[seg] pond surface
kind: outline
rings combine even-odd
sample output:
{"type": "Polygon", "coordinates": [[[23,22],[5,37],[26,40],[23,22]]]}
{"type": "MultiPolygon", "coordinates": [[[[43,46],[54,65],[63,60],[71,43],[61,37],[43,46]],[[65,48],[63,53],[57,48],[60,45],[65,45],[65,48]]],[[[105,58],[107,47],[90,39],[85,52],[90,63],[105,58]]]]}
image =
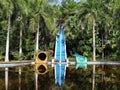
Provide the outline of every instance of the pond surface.
{"type": "Polygon", "coordinates": [[[91,65],[86,68],[88,69],[76,69],[75,66],[70,66],[66,68],[66,72],[65,79],[63,85],[59,86],[55,83],[55,75],[54,68],[50,66],[47,66],[48,71],[44,74],[37,74],[35,70],[35,66],[29,65],[31,66],[17,67],[5,69],[6,68],[0,68],[0,90],[42,90],[40,89],[45,90],[94,90],[120,90],[120,66],[116,66],[110,65],[104,66],[104,69],[102,69],[102,66],[98,65],[94,66],[96,67],[95,79],[93,80],[93,66],[91,65]],[[92,82],[94,81],[94,83],[92,82]]]}

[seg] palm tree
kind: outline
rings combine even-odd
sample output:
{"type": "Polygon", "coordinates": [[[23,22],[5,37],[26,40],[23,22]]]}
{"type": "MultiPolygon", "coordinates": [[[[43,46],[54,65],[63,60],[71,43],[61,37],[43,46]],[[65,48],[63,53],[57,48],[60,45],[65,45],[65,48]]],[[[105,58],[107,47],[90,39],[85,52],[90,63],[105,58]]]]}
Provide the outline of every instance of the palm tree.
{"type": "Polygon", "coordinates": [[[11,16],[9,14],[8,19],[8,23],[7,34],[6,47],[5,60],[7,63],[9,60],[9,38],[10,26],[11,18],[10,20],[11,16]]]}
{"type": "Polygon", "coordinates": [[[23,35],[22,37],[23,26],[28,15],[29,11],[29,4],[26,4],[28,3],[24,0],[19,0],[15,2],[14,3],[15,8],[16,6],[17,12],[17,21],[19,22],[20,26],[20,34],[19,47],[19,59],[22,60],[22,39],[23,35]]]}
{"type": "Polygon", "coordinates": [[[32,13],[30,21],[30,27],[34,32],[36,29],[36,39],[35,48],[36,46],[35,50],[35,54],[38,52],[39,48],[39,35],[41,34],[40,29],[40,27],[41,29],[43,22],[46,28],[47,26],[47,29],[52,30],[54,26],[54,24],[52,24],[53,20],[52,22],[53,17],[52,19],[50,14],[47,13],[49,12],[45,10],[48,10],[46,9],[47,3],[43,0],[34,0],[36,1],[30,4],[32,4],[36,7],[32,8],[31,13],[32,11],[31,15],[32,13]]]}
{"type": "Polygon", "coordinates": [[[96,3],[95,2],[97,1],[94,0],[89,1],[85,2],[81,4],[80,5],[79,9],[80,7],[80,13],[77,13],[80,15],[78,15],[81,19],[81,21],[85,24],[86,23],[88,25],[92,25],[92,29],[93,39],[93,61],[96,61],[96,52],[95,39],[95,29],[97,16],[98,12],[96,8],[96,3]]]}
{"type": "Polygon", "coordinates": [[[13,12],[13,2],[10,0],[9,1],[3,0],[4,1],[0,1],[1,4],[3,8],[2,7],[4,15],[8,18],[7,32],[6,45],[5,59],[5,62],[8,62],[9,60],[9,36],[11,23],[11,16],[13,12]]]}

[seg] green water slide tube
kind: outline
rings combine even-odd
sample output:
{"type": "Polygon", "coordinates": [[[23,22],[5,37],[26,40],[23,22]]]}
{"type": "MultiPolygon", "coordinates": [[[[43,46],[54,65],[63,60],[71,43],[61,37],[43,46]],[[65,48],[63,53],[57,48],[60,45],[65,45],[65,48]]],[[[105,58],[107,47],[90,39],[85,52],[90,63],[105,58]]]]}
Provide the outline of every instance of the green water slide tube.
{"type": "Polygon", "coordinates": [[[77,53],[76,53],[71,56],[75,56],[76,58],[76,69],[80,68],[85,69],[87,68],[87,57],[80,55],[77,53]]]}

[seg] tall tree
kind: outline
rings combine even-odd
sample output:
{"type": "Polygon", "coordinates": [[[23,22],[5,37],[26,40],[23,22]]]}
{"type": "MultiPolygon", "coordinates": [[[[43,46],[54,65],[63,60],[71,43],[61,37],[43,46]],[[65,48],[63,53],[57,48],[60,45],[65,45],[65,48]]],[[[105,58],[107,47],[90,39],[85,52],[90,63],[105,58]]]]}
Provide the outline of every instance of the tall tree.
{"type": "MultiPolygon", "coordinates": [[[[13,4],[12,0],[0,0],[1,6],[2,4],[2,9],[4,12],[3,11],[4,15],[8,18],[8,23],[7,28],[8,26],[7,31],[6,45],[6,49],[5,56],[5,61],[8,62],[9,60],[9,38],[10,30],[11,20],[11,16],[13,12],[13,4]]],[[[4,17],[4,16],[3,15],[3,17],[4,17]]]]}
{"type": "Polygon", "coordinates": [[[19,27],[20,31],[19,29],[20,33],[18,34],[20,34],[19,45],[19,58],[21,61],[22,57],[22,52],[23,54],[22,49],[22,36],[23,38],[22,34],[23,30],[23,26],[28,15],[30,9],[29,8],[29,4],[27,3],[30,3],[24,0],[19,0],[15,2],[14,1],[14,5],[17,11],[16,13],[17,15],[17,21],[18,21],[20,25],[19,24],[20,28],[19,27]]]}
{"type": "Polygon", "coordinates": [[[87,26],[92,26],[93,41],[93,61],[96,61],[96,48],[95,41],[96,31],[96,27],[97,23],[96,22],[99,15],[100,10],[99,9],[99,5],[101,1],[101,0],[99,2],[95,0],[87,0],[87,1],[82,3],[82,5],[81,3],[79,7],[80,9],[78,15],[85,27],[85,23],[87,26]]]}
{"type": "Polygon", "coordinates": [[[41,32],[39,32],[43,30],[39,30],[43,27],[43,24],[45,28],[46,26],[49,30],[53,29],[54,24],[52,24],[53,22],[50,14],[47,13],[49,12],[45,10],[47,10],[46,5],[47,7],[47,3],[43,0],[35,0],[35,2],[31,3],[36,7],[32,8],[32,16],[30,20],[30,26],[33,31],[37,30],[36,31],[36,40],[35,49],[35,53],[37,53],[39,49],[39,34],[40,36],[41,32]]]}

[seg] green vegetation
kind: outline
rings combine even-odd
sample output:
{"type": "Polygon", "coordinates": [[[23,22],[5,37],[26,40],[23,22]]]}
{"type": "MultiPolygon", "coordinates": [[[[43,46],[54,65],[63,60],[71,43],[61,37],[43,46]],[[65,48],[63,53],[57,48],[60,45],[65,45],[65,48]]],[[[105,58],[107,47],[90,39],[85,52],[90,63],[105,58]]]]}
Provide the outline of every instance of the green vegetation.
{"type": "Polygon", "coordinates": [[[103,59],[112,60],[119,60],[120,56],[120,22],[120,1],[118,0],[82,0],[79,2],[74,2],[74,0],[63,0],[60,7],[58,4],[50,4],[52,3],[56,3],[59,1],[55,0],[16,0],[18,1],[10,0],[0,0],[0,60],[4,60],[5,59],[6,61],[13,60],[22,60],[24,59],[29,60],[33,59],[35,54],[39,51],[42,50],[47,50],[51,49],[54,50],[55,42],[55,38],[58,31],[57,27],[55,27],[59,24],[63,24],[65,29],[65,33],[67,48],[67,53],[69,57],[71,54],[76,52],[89,58],[87,59],[90,60],[99,60],[103,59]]]}

